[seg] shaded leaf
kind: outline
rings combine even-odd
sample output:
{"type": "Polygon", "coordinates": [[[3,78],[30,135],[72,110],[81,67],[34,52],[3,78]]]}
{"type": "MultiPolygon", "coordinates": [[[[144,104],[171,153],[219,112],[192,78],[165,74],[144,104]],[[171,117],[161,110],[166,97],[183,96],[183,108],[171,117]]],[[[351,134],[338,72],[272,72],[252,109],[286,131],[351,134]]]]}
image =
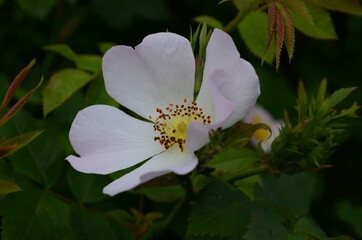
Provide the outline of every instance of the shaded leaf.
{"type": "Polygon", "coordinates": [[[213,17],[205,15],[202,15],[195,17],[193,20],[199,23],[206,23],[209,27],[222,29],[223,28],[223,24],[217,19],[213,17]]]}
{"type": "Polygon", "coordinates": [[[43,112],[45,116],[50,112],[62,104],[66,100],[75,92],[82,87],[91,80],[94,76],[84,71],[77,69],[64,69],[52,75],[49,81],[45,87],[43,91],[43,112]]]}
{"type": "Polygon", "coordinates": [[[297,110],[300,115],[305,115],[308,111],[308,98],[304,84],[302,81],[299,81],[298,87],[297,104],[297,110]]]}
{"type": "Polygon", "coordinates": [[[24,96],[8,110],[8,111],[0,120],[0,126],[3,125],[15,115],[24,105],[29,99],[36,91],[41,85],[42,83],[42,78],[36,87],[35,87],[24,96]]]}
{"type": "Polygon", "coordinates": [[[5,147],[0,147],[0,158],[2,158],[6,156],[11,154],[12,151],[16,149],[16,146],[7,146],[5,147]]]}
{"type": "Polygon", "coordinates": [[[330,107],[334,107],[335,106],[342,101],[356,89],[356,87],[351,87],[353,88],[342,88],[336,91],[331,95],[329,100],[330,102],[330,107]]]}
{"type": "Polygon", "coordinates": [[[29,184],[22,185],[23,191],[11,194],[4,199],[2,208],[3,212],[2,239],[7,240],[30,239],[44,240],[51,239],[59,240],[63,238],[67,228],[69,228],[69,209],[68,205],[54,197],[44,190],[40,189],[29,184]]]}
{"type": "Polygon", "coordinates": [[[24,78],[25,78],[32,67],[35,63],[35,59],[33,59],[25,68],[21,70],[12,82],[8,89],[0,106],[0,113],[7,107],[9,103],[15,92],[18,88],[22,82],[24,78]]]}
{"type": "Polygon", "coordinates": [[[358,15],[362,15],[362,7],[359,1],[360,0],[308,0],[310,1],[325,8],[332,10],[334,10],[346,13],[358,15]]]}
{"type": "Polygon", "coordinates": [[[343,202],[338,202],[335,207],[335,210],[340,219],[352,226],[356,234],[361,238],[362,238],[362,206],[360,205],[355,205],[348,201],[341,201],[343,202]]]}
{"type": "Polygon", "coordinates": [[[249,221],[250,216],[255,205],[241,192],[232,186],[228,184],[217,181],[215,181],[202,190],[196,204],[192,209],[188,228],[187,235],[192,236],[207,236],[232,237],[241,237],[246,230],[246,226],[249,221]]]}
{"type": "Polygon", "coordinates": [[[272,49],[276,46],[271,46],[266,57],[264,53],[265,51],[265,42],[267,34],[268,24],[268,18],[265,12],[252,12],[247,15],[244,19],[238,26],[238,30],[246,45],[250,50],[255,55],[262,59],[265,58],[265,61],[270,64],[274,61],[275,51],[272,49]]]}
{"type": "Polygon", "coordinates": [[[16,0],[17,4],[26,11],[35,16],[42,18],[54,7],[56,0],[16,0]]]}
{"type": "Polygon", "coordinates": [[[293,213],[299,216],[306,215],[311,205],[313,199],[314,187],[314,182],[313,177],[306,173],[302,173],[294,175],[290,176],[282,174],[278,177],[269,174],[263,175],[263,187],[264,191],[268,193],[268,198],[273,199],[275,203],[284,206],[293,211],[293,213]]]}
{"type": "Polygon", "coordinates": [[[310,13],[313,18],[313,23],[311,23],[299,15],[291,12],[291,14],[295,27],[300,31],[308,36],[320,39],[337,39],[337,37],[332,20],[328,12],[324,9],[318,6],[311,4],[307,4],[310,13]]]}
{"type": "Polygon", "coordinates": [[[109,105],[117,107],[119,106],[119,103],[109,96],[107,92],[106,92],[104,80],[102,76],[98,75],[97,77],[92,80],[87,90],[86,95],[84,101],[84,106],[88,106],[96,104],[102,104],[109,105]]]}
{"type": "Polygon", "coordinates": [[[77,55],[68,45],[62,44],[51,44],[53,45],[48,45],[43,47],[43,49],[57,53],[71,61],[75,61],[77,57],[77,55]]]}
{"type": "Polygon", "coordinates": [[[143,194],[149,199],[156,202],[174,202],[184,196],[185,193],[183,188],[179,185],[172,185],[174,186],[157,187],[149,188],[145,188],[138,190],[136,190],[137,193],[141,193],[143,194]]]}
{"type": "Polygon", "coordinates": [[[4,180],[0,180],[0,194],[7,194],[19,191],[21,191],[21,188],[16,184],[10,181],[4,180]]]}
{"type": "Polygon", "coordinates": [[[74,169],[69,167],[66,174],[68,184],[74,196],[78,200],[82,203],[86,203],[99,201],[107,198],[108,196],[102,193],[103,188],[109,183],[108,177],[100,175],[90,174],[86,174],[75,171],[74,169]]]}
{"type": "Polygon", "coordinates": [[[110,223],[105,216],[88,211],[83,208],[76,206],[71,206],[71,225],[73,226],[72,231],[76,240],[95,240],[104,239],[115,240],[117,239],[112,228],[111,227],[110,223]]]}
{"type": "Polygon", "coordinates": [[[14,174],[14,170],[10,163],[4,159],[1,159],[0,157],[0,179],[4,180],[13,181],[15,180],[14,174]]]}
{"type": "Polygon", "coordinates": [[[0,158],[10,155],[24,146],[28,144],[32,141],[43,132],[41,131],[33,131],[15,137],[11,139],[1,142],[0,143],[0,158]],[[7,149],[7,151],[1,151],[1,149],[7,149]]]}
{"type": "Polygon", "coordinates": [[[297,232],[305,233],[319,239],[326,239],[327,237],[323,231],[317,226],[316,226],[309,221],[305,216],[297,221],[294,227],[294,232],[299,233],[297,232]]]}
{"type": "Polygon", "coordinates": [[[321,105],[325,99],[326,92],[327,88],[327,80],[325,79],[323,79],[320,84],[317,94],[316,99],[316,103],[317,105],[321,105]]]}
{"type": "Polygon", "coordinates": [[[257,162],[258,158],[257,154],[253,151],[246,148],[240,149],[229,149],[222,151],[214,156],[214,158],[203,166],[213,168],[217,173],[222,174],[240,173],[245,171],[249,169],[257,162]]]}
{"type": "Polygon", "coordinates": [[[56,127],[49,122],[37,121],[29,115],[22,111],[20,111],[11,121],[7,126],[7,129],[12,136],[32,129],[41,128],[45,131],[33,141],[8,157],[12,165],[18,173],[20,173],[44,185],[49,187],[54,185],[57,179],[63,170],[61,166],[65,165],[63,148],[60,134],[65,134],[62,129],[59,129],[59,126],[56,127]]]}
{"type": "Polygon", "coordinates": [[[99,55],[81,54],[77,56],[75,62],[77,67],[80,69],[92,72],[92,73],[96,73],[101,71],[102,69],[102,59],[99,55]]]}
{"type": "Polygon", "coordinates": [[[248,230],[244,236],[244,239],[249,240],[253,240],[260,239],[265,240],[288,239],[289,230],[274,216],[265,208],[260,208],[252,215],[251,222],[248,226],[248,230]]]}

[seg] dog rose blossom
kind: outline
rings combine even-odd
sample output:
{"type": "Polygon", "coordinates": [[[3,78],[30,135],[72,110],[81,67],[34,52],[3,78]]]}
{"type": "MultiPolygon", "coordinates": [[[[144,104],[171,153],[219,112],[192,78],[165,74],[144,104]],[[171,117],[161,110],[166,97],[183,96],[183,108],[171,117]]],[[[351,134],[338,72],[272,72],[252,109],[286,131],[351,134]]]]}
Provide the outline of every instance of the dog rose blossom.
{"type": "Polygon", "coordinates": [[[119,46],[112,47],[103,57],[103,72],[107,93],[126,108],[139,115],[143,120],[131,116],[117,108],[104,105],[94,105],[81,110],[75,118],[70,130],[70,141],[78,156],[71,155],[66,158],[75,169],[83,173],[107,174],[130,167],[145,161],[143,165],[114,181],[103,189],[104,193],[112,196],[131,189],[146,181],[165,174],[174,173],[181,175],[187,174],[197,166],[198,160],[194,152],[209,142],[209,133],[211,129],[228,128],[246,116],[260,94],[258,78],[252,65],[241,58],[234,43],[229,35],[215,28],[207,46],[202,85],[198,96],[194,100],[195,68],[195,60],[190,43],[186,38],[173,33],[158,33],[147,36],[137,47],[119,46]]]}
{"type": "Polygon", "coordinates": [[[271,151],[271,147],[272,143],[277,136],[279,136],[280,129],[283,127],[284,123],[282,120],[275,120],[271,114],[265,109],[259,105],[255,105],[250,111],[248,115],[246,116],[245,120],[246,122],[257,123],[263,123],[268,124],[272,131],[271,133],[268,131],[264,129],[260,129],[256,131],[251,139],[251,142],[254,147],[257,147],[258,144],[261,140],[261,148],[262,148],[264,152],[268,153],[271,151]]]}

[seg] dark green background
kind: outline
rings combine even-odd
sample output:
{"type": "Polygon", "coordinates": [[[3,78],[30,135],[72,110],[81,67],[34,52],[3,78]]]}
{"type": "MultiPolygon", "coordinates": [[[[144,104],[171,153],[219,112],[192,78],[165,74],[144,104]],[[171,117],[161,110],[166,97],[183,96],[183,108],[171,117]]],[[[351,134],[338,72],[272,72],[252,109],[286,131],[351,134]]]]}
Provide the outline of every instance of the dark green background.
{"type": "MultiPolygon", "coordinates": [[[[190,25],[194,28],[198,25],[191,20],[198,15],[208,15],[216,17],[225,24],[235,16],[236,10],[231,3],[219,4],[217,0],[100,0],[80,1],[74,0],[42,1],[0,0],[0,93],[3,94],[10,80],[33,58],[37,58],[37,63],[24,83],[22,89],[31,89],[43,74],[46,82],[54,71],[71,66],[69,62],[58,55],[41,50],[44,45],[56,43],[65,43],[72,47],[77,53],[100,54],[97,46],[100,41],[135,46],[148,34],[168,30],[189,38],[190,25]],[[40,3],[34,7],[30,2],[40,3]]],[[[327,77],[329,93],[342,87],[359,87],[362,79],[362,49],[361,45],[362,35],[362,18],[339,13],[331,12],[339,40],[327,41],[308,38],[298,32],[296,36],[296,48],[293,60],[289,65],[287,56],[283,49],[279,73],[276,72],[274,66],[262,65],[260,59],[253,56],[243,43],[237,32],[233,32],[232,36],[242,56],[254,65],[260,78],[262,93],[258,102],[272,112],[275,117],[281,118],[285,108],[293,115],[297,82],[302,79],[309,90],[315,90],[321,80],[327,77]]],[[[349,125],[344,134],[338,137],[340,143],[329,162],[335,167],[313,174],[315,178],[315,189],[312,198],[311,214],[321,227],[330,235],[334,235],[346,233],[358,238],[357,233],[349,223],[343,220],[343,215],[348,215],[348,211],[341,208],[344,200],[361,210],[362,204],[362,164],[361,160],[362,150],[362,135],[361,118],[349,120],[349,125]]],[[[80,97],[74,96],[59,110],[49,116],[49,121],[55,118],[60,119],[64,131],[67,131],[76,112],[82,108],[80,97]]],[[[24,109],[37,118],[42,119],[42,111],[39,102],[42,91],[38,92],[24,109]]],[[[346,107],[355,101],[362,103],[361,89],[357,89],[346,102],[346,107]]]]}

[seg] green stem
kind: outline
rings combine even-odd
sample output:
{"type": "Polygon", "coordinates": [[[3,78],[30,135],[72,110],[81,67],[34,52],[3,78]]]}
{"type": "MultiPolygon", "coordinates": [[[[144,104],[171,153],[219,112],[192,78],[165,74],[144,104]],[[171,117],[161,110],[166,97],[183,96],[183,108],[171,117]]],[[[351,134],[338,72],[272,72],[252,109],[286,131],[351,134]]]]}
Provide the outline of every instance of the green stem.
{"type": "Polygon", "coordinates": [[[242,22],[246,16],[258,6],[260,2],[263,2],[260,0],[255,0],[248,3],[244,3],[246,4],[241,8],[236,16],[225,26],[223,30],[226,32],[230,33],[231,32],[236,28],[238,24],[242,22]]]}
{"type": "Polygon", "coordinates": [[[190,179],[189,175],[185,175],[187,176],[180,176],[181,182],[183,185],[186,193],[185,194],[185,195],[177,204],[173,209],[167,218],[165,219],[164,224],[165,229],[167,229],[167,227],[171,225],[175,218],[181,211],[187,203],[195,197],[195,193],[192,185],[192,181],[190,179]]]}
{"type": "Polygon", "coordinates": [[[159,239],[164,233],[173,223],[174,221],[187,204],[195,197],[195,193],[193,189],[192,183],[188,175],[184,176],[180,176],[180,178],[185,190],[185,196],[181,199],[179,201],[164,221],[154,224],[156,225],[152,232],[148,234],[143,238],[144,240],[159,239]]]}
{"type": "Polygon", "coordinates": [[[256,175],[266,172],[268,170],[265,168],[260,167],[262,168],[256,168],[247,172],[234,176],[226,180],[226,182],[231,183],[233,183],[239,180],[240,180],[256,175]]]}
{"type": "Polygon", "coordinates": [[[180,200],[172,210],[170,214],[168,216],[164,221],[163,223],[163,227],[165,230],[172,224],[176,217],[181,211],[184,207],[188,201],[187,200],[187,195],[180,200]]]}

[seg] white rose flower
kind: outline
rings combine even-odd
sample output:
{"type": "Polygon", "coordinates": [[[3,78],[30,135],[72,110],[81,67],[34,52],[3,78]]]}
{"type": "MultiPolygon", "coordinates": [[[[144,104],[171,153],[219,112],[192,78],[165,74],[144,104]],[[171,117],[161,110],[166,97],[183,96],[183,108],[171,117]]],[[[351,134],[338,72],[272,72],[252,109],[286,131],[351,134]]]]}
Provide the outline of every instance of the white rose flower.
{"type": "Polygon", "coordinates": [[[186,38],[173,33],[158,33],[147,36],[137,47],[115,46],[108,51],[103,58],[103,71],[107,93],[122,105],[145,119],[139,120],[114,107],[103,105],[96,105],[88,107],[78,113],[70,129],[70,141],[78,156],[71,155],[66,158],[75,169],[83,173],[107,174],[130,167],[145,161],[143,165],[114,181],[104,188],[103,192],[112,196],[131,189],[146,181],[171,172],[181,175],[187,174],[197,166],[198,160],[194,152],[209,142],[209,133],[210,129],[226,128],[243,119],[255,103],[260,93],[258,77],[250,63],[242,59],[230,36],[222,31],[215,28],[211,36],[207,47],[202,86],[196,99],[193,98],[195,78],[195,61],[190,43],[186,38]]]}

